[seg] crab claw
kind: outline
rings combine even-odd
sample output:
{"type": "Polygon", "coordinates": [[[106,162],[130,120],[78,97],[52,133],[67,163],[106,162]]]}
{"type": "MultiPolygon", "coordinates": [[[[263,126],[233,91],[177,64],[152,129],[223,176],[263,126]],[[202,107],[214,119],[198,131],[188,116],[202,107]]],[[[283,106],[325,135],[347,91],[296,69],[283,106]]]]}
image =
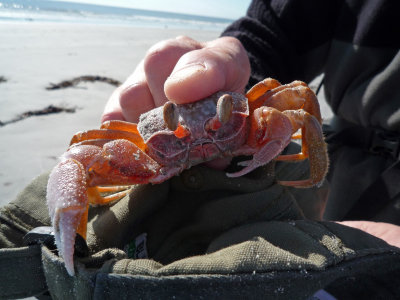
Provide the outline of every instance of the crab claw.
{"type": "Polygon", "coordinates": [[[94,145],[79,145],[71,148],[61,157],[61,161],[52,171],[49,178],[47,188],[47,202],[54,231],[56,244],[60,255],[64,260],[66,269],[71,276],[75,274],[73,260],[76,233],[86,239],[86,229],[89,204],[103,205],[120,199],[128,193],[125,187],[121,187],[116,185],[129,185],[141,183],[147,183],[158,174],[160,166],[138,147],[128,140],[119,139],[106,142],[102,148],[94,145]],[[100,195],[99,191],[118,192],[104,197],[100,195]],[[113,185],[100,188],[99,185],[113,185]]]}
{"type": "Polygon", "coordinates": [[[55,235],[56,244],[60,254],[64,259],[67,271],[71,276],[74,275],[74,270],[73,259],[75,238],[77,231],[85,238],[86,234],[86,225],[88,202],[88,197],[85,189],[86,183],[86,177],[85,170],[81,163],[71,158],[59,163],[53,170],[50,175],[47,187],[47,202],[55,235]]]}

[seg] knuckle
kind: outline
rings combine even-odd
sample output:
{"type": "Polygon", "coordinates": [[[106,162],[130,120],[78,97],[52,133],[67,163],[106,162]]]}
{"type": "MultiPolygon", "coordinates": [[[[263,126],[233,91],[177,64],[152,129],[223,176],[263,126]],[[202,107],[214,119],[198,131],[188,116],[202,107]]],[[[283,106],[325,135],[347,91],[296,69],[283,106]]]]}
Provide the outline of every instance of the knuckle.
{"type": "Polygon", "coordinates": [[[145,89],[144,85],[140,84],[135,84],[128,87],[121,89],[119,93],[119,100],[121,108],[125,110],[129,110],[132,105],[132,102],[139,98],[146,92],[145,89]]]}
{"type": "Polygon", "coordinates": [[[121,89],[119,92],[119,102],[122,109],[125,109],[129,106],[131,95],[130,89],[121,89]]]}
{"type": "Polygon", "coordinates": [[[195,40],[185,35],[180,35],[176,37],[175,40],[181,43],[184,43],[190,45],[196,45],[196,46],[200,44],[195,40]]]}
{"type": "Polygon", "coordinates": [[[191,38],[185,35],[179,35],[174,39],[179,40],[185,41],[188,40],[193,40],[191,38]]]}
{"type": "Polygon", "coordinates": [[[120,90],[119,97],[119,105],[121,108],[122,113],[126,121],[133,122],[138,122],[140,114],[152,109],[155,107],[153,98],[147,85],[145,82],[140,82],[142,83],[135,84],[120,90]]]}
{"type": "Polygon", "coordinates": [[[144,70],[146,73],[154,70],[157,66],[164,65],[170,63],[175,64],[179,59],[183,55],[188,52],[201,48],[202,46],[200,43],[194,40],[187,36],[182,35],[175,38],[176,39],[171,39],[162,41],[156,44],[149,49],[145,57],[144,62],[144,70]]]}
{"type": "Polygon", "coordinates": [[[145,57],[144,62],[144,67],[145,71],[167,60],[172,56],[173,56],[177,49],[176,40],[166,40],[158,43],[151,47],[148,51],[145,57]]]}

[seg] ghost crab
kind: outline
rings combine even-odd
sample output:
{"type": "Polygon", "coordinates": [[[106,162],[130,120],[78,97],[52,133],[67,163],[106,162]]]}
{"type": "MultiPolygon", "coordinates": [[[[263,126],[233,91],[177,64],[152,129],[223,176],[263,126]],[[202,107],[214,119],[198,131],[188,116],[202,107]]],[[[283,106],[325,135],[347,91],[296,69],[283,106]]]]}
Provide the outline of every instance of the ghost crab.
{"type": "Polygon", "coordinates": [[[325,177],[328,166],[328,158],[321,128],[321,118],[319,106],[316,96],[305,83],[297,81],[284,85],[273,79],[267,78],[250,89],[246,95],[229,92],[219,92],[206,99],[191,104],[177,105],[167,102],[164,106],[152,110],[142,115],[138,124],[116,121],[105,122],[99,130],[91,130],[77,133],[72,139],[68,151],[63,154],[60,162],[51,172],[47,188],[47,201],[56,239],[56,243],[70,276],[74,274],[73,256],[76,232],[85,238],[88,209],[89,204],[105,204],[122,198],[127,192],[118,186],[146,183],[160,183],[194,165],[220,157],[232,157],[240,155],[250,155],[252,159],[242,162],[243,169],[235,173],[227,173],[229,177],[242,176],[274,159],[289,161],[296,161],[308,158],[310,165],[310,178],[297,181],[278,181],[282,185],[304,188],[319,184],[325,177]],[[288,155],[279,155],[288,144],[292,138],[302,138],[302,153],[288,155]],[[104,198],[100,193],[106,191],[117,192],[104,198]],[[301,134],[295,134],[301,128],[301,134]]]}

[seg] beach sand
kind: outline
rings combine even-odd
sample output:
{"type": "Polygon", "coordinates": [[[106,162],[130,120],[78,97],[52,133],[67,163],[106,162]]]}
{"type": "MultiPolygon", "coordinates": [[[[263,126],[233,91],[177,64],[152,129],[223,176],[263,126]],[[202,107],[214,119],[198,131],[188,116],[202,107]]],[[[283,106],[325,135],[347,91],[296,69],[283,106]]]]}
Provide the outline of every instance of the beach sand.
{"type": "MultiPolygon", "coordinates": [[[[57,157],[65,151],[71,138],[76,131],[98,128],[104,106],[115,87],[107,83],[100,82],[90,83],[81,83],[75,87],[53,90],[45,89],[52,83],[56,83],[85,75],[102,76],[122,81],[130,74],[149,48],[158,41],[182,35],[186,35],[203,42],[220,36],[218,31],[203,31],[170,29],[134,28],[125,26],[41,23],[14,23],[2,22],[0,28],[0,80],[0,113],[0,122],[7,122],[26,112],[42,110],[50,105],[76,109],[74,113],[63,112],[56,114],[33,116],[0,127],[0,206],[10,202],[36,176],[51,169],[57,163],[57,157]]],[[[329,114],[329,110],[324,103],[323,114],[329,114]]]]}
{"type": "Polygon", "coordinates": [[[9,202],[36,176],[52,168],[57,163],[57,157],[65,151],[71,138],[76,131],[98,128],[100,124],[100,117],[104,107],[115,86],[103,82],[81,83],[76,87],[54,90],[45,90],[51,84],[85,75],[105,76],[120,81],[124,81],[143,57],[148,49],[156,42],[182,35],[187,35],[202,42],[219,37],[218,31],[205,31],[166,29],[136,28],[122,26],[42,23],[8,23],[2,22],[0,26],[0,78],[7,80],[0,83],[0,122],[6,122],[27,111],[41,110],[50,105],[76,109],[75,113],[62,112],[57,114],[34,116],[0,127],[0,206],[9,202]]]}

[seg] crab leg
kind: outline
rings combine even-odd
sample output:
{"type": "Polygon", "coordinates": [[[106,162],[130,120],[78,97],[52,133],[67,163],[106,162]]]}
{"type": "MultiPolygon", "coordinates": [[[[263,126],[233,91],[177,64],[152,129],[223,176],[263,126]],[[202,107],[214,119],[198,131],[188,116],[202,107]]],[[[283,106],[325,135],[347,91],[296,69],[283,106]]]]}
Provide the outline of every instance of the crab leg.
{"type": "Polygon", "coordinates": [[[124,121],[116,120],[113,120],[102,123],[100,129],[109,129],[116,130],[125,131],[137,134],[139,134],[136,123],[132,123],[124,121]]]}
{"type": "Polygon", "coordinates": [[[129,189],[125,187],[122,191],[120,186],[110,186],[108,187],[91,187],[87,189],[87,192],[89,196],[89,203],[92,204],[102,205],[115,201],[119,200],[125,196],[129,193],[129,189]],[[102,196],[100,193],[102,192],[114,192],[114,193],[106,196],[102,196]]]}
{"type": "Polygon", "coordinates": [[[246,98],[248,99],[250,111],[252,111],[262,106],[264,101],[265,97],[261,97],[264,95],[269,91],[281,86],[281,84],[276,80],[271,78],[267,78],[262,81],[254,85],[246,94],[246,98]]]}
{"type": "Polygon", "coordinates": [[[111,121],[107,121],[102,124],[99,130],[91,130],[87,131],[79,132],[72,137],[70,144],[71,146],[86,145],[93,145],[101,147],[108,142],[117,139],[125,139],[130,141],[135,144],[143,151],[145,150],[146,146],[137,129],[137,124],[127,122],[123,121],[118,121],[115,120],[111,121]]]}
{"type": "Polygon", "coordinates": [[[235,155],[243,155],[253,154],[253,159],[241,163],[239,164],[246,167],[238,172],[234,173],[228,173],[227,177],[238,177],[247,174],[258,167],[266,164],[272,160],[282,152],[285,147],[289,144],[292,131],[292,126],[289,120],[282,112],[270,107],[262,107],[255,110],[252,116],[249,137],[246,144],[246,148],[239,149],[232,154],[235,155]]]}
{"type": "MultiPolygon", "coordinates": [[[[281,111],[297,109],[302,109],[316,117],[320,124],[322,123],[322,119],[319,104],[315,93],[309,88],[307,84],[301,81],[294,81],[290,84],[282,85],[274,79],[266,78],[266,79],[256,84],[247,92],[246,96],[249,102],[250,108],[252,110],[262,106],[267,106],[275,108],[281,111]]],[[[301,135],[296,135],[291,138],[301,138],[301,135]]]]}
{"type": "Polygon", "coordinates": [[[261,81],[256,84],[246,93],[246,97],[248,101],[252,102],[256,100],[266,93],[268,91],[278,87],[282,85],[276,80],[271,78],[267,78],[262,81],[261,81]]]}
{"type": "Polygon", "coordinates": [[[115,193],[128,190],[131,187],[129,186],[99,186],[97,187],[96,187],[98,192],[103,193],[111,192],[115,193]]]}
{"type": "Polygon", "coordinates": [[[123,139],[130,141],[138,146],[142,150],[146,148],[145,144],[142,138],[138,133],[118,130],[110,129],[98,129],[94,130],[91,130],[79,132],[75,134],[71,140],[70,145],[72,145],[86,141],[89,141],[99,139],[106,139],[110,140],[123,139]]]}
{"type": "Polygon", "coordinates": [[[302,129],[302,134],[303,138],[302,143],[302,149],[301,153],[295,154],[278,156],[277,160],[286,161],[299,161],[308,158],[310,166],[310,178],[305,180],[293,181],[279,181],[281,185],[293,186],[302,188],[311,187],[321,182],[327,173],[329,161],[321,127],[318,121],[314,116],[303,110],[289,110],[282,113],[292,121],[293,130],[296,131],[300,128],[302,129]]]}
{"type": "Polygon", "coordinates": [[[264,105],[267,106],[273,107],[281,111],[297,109],[302,109],[307,112],[314,116],[319,122],[321,125],[322,121],[319,104],[317,98],[315,94],[304,82],[300,81],[294,81],[292,83],[278,87],[270,92],[272,94],[264,101],[264,105]]]}

